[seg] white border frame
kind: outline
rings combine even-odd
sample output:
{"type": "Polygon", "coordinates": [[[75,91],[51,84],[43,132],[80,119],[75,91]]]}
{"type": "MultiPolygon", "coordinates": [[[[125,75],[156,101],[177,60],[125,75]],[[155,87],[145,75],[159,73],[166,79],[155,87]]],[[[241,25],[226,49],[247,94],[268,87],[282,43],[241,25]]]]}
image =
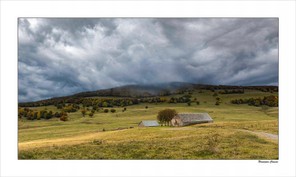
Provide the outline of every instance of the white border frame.
{"type": "Polygon", "coordinates": [[[0,173],[4,176],[195,176],[199,175],[204,176],[295,176],[295,102],[295,5],[295,1],[149,1],[41,1],[1,1],[1,45],[1,91],[1,119],[0,154],[1,164],[0,173]],[[279,67],[280,73],[279,78],[280,118],[280,144],[279,161],[275,164],[263,164],[253,160],[188,160],[184,161],[176,160],[131,160],[127,161],[113,160],[66,160],[56,160],[52,161],[42,160],[18,160],[17,155],[17,36],[17,17],[278,17],[280,26],[279,41],[279,67]]]}

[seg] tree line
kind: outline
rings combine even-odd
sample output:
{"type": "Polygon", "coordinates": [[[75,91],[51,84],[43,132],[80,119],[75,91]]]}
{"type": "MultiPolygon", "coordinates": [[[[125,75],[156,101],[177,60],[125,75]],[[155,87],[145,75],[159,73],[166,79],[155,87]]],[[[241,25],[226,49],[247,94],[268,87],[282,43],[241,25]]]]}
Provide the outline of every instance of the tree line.
{"type": "Polygon", "coordinates": [[[19,103],[19,107],[38,107],[43,106],[54,105],[58,108],[63,108],[67,104],[81,105],[84,107],[91,107],[89,106],[98,107],[115,107],[113,106],[123,107],[131,105],[135,105],[141,103],[158,103],[167,102],[167,99],[163,97],[159,97],[139,98],[80,98],[76,97],[78,98],[61,98],[44,100],[40,101],[23,103],[19,103]]]}
{"type": "MultiPolygon", "coordinates": [[[[93,117],[95,113],[96,112],[109,113],[107,112],[115,113],[116,111],[116,109],[110,108],[112,109],[104,108],[106,109],[101,108],[97,109],[94,107],[90,108],[86,108],[80,107],[82,108],[77,107],[77,105],[71,104],[70,105],[66,105],[66,106],[62,108],[60,112],[56,112],[44,110],[35,110],[27,108],[27,107],[18,109],[18,118],[20,119],[25,118],[28,120],[39,120],[43,119],[60,118],[60,120],[65,121],[69,120],[68,119],[68,113],[76,112],[80,110],[81,113],[84,118],[87,114],[89,117],[93,117]]],[[[128,109],[124,108],[123,107],[122,112],[124,112],[128,109]]],[[[147,106],[146,110],[148,108],[147,106]]]]}
{"type": "Polygon", "coordinates": [[[169,103],[187,103],[192,101],[191,98],[192,97],[191,94],[186,94],[186,95],[178,97],[171,97],[169,101],[169,103]]]}
{"type": "Polygon", "coordinates": [[[227,90],[219,91],[219,94],[244,94],[244,89],[239,89],[235,90],[227,90]]]}
{"type": "Polygon", "coordinates": [[[19,108],[18,111],[18,119],[25,118],[28,120],[38,120],[45,119],[58,118],[63,121],[67,121],[68,120],[68,116],[67,112],[61,111],[63,112],[57,112],[53,113],[53,111],[42,110],[38,111],[33,110],[28,108],[19,108]]]}
{"type": "Polygon", "coordinates": [[[266,96],[262,98],[256,98],[240,99],[235,99],[230,102],[233,104],[247,104],[253,106],[260,106],[265,105],[271,107],[278,107],[278,98],[277,96],[269,95],[271,96],[266,96]]]}

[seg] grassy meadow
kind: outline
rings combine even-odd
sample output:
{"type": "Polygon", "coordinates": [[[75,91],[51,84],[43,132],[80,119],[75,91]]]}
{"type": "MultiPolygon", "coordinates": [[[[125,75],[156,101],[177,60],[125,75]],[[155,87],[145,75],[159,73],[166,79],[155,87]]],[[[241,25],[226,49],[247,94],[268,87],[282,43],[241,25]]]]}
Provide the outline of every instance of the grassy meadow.
{"type": "MultiPolygon", "coordinates": [[[[262,97],[272,95],[277,95],[278,93],[263,92],[256,90],[246,90],[244,94],[218,94],[222,101],[220,105],[215,105],[216,100],[211,91],[204,91],[201,93],[196,90],[192,93],[192,98],[196,98],[201,104],[192,103],[189,107],[186,103],[141,103],[136,105],[128,106],[126,111],[122,112],[123,107],[114,107],[115,113],[96,112],[92,118],[87,115],[83,117],[80,111],[68,114],[69,120],[64,122],[57,118],[36,120],[19,119],[18,124],[18,139],[19,159],[195,159],[199,160],[206,159],[278,159],[278,107],[273,107],[263,106],[257,107],[244,104],[239,105],[230,103],[233,99],[262,97]],[[190,113],[207,112],[213,119],[215,123],[201,124],[183,127],[171,127],[167,126],[138,128],[138,123],[143,120],[156,120],[158,112],[167,108],[175,109],[179,113],[190,113]]],[[[38,110],[47,110],[58,111],[54,105],[39,107],[32,107],[29,109],[38,110]]],[[[172,96],[167,96],[168,99],[172,96]]]]}

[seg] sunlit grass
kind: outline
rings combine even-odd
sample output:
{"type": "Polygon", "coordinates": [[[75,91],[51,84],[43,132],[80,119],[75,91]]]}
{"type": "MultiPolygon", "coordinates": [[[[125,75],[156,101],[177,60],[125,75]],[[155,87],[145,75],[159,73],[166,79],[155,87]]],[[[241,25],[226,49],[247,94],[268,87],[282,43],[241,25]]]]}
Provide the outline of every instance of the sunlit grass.
{"type": "Polygon", "coordinates": [[[61,146],[51,146],[44,148],[38,148],[27,151],[21,151],[19,155],[20,159],[100,159],[278,159],[278,153],[277,144],[247,133],[238,131],[230,131],[226,129],[204,128],[199,128],[185,129],[181,131],[173,131],[165,130],[162,128],[148,128],[140,129],[136,128],[127,130],[126,131],[103,135],[98,139],[91,140],[87,143],[78,144],[69,146],[65,145],[61,146]],[[214,140],[210,139],[217,134],[218,138],[214,140]],[[215,145],[214,149],[211,145],[215,145]]]}
{"type": "MultiPolygon", "coordinates": [[[[26,148],[23,145],[19,152],[19,159],[278,159],[278,145],[276,141],[272,141],[241,130],[245,130],[278,134],[278,108],[262,107],[257,107],[245,105],[234,105],[230,103],[230,100],[238,98],[263,97],[272,94],[258,91],[246,91],[245,94],[236,94],[218,95],[222,100],[221,105],[215,106],[215,98],[209,90],[199,94],[196,90],[191,97],[196,99],[200,102],[200,106],[193,102],[190,107],[185,103],[171,104],[167,103],[151,104],[147,104],[143,103],[138,105],[128,106],[126,111],[122,112],[123,107],[115,107],[116,113],[110,113],[97,112],[91,119],[87,114],[84,118],[79,111],[74,113],[69,113],[69,121],[63,122],[56,118],[48,120],[18,120],[18,137],[19,143],[39,142],[40,143],[48,141],[46,145],[34,148],[26,148]],[[136,127],[141,120],[156,120],[157,113],[161,110],[166,108],[170,108],[174,109],[178,112],[207,112],[214,119],[214,123],[196,125],[185,127],[170,127],[140,128],[136,127]],[[69,145],[66,143],[54,144],[56,139],[60,142],[64,139],[73,144],[69,145]],[[209,140],[214,134],[218,134],[218,139],[211,143],[209,140]],[[77,138],[76,142],[69,141],[77,138]],[[209,143],[216,147],[209,147],[209,143]],[[116,129],[125,129],[120,131],[116,129]],[[148,109],[144,108],[148,105],[148,109]]],[[[52,106],[32,108],[38,110],[48,109],[54,112],[61,111],[52,106]]],[[[274,95],[278,93],[271,93],[274,95]]]]}

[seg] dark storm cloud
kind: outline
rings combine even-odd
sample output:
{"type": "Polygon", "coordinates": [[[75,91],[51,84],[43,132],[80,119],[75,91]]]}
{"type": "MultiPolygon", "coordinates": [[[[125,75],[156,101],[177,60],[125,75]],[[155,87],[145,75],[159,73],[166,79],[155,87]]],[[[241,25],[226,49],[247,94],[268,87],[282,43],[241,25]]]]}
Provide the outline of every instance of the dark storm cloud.
{"type": "Polygon", "coordinates": [[[76,92],[101,89],[129,84],[143,84],[176,81],[210,84],[255,85],[278,85],[278,19],[256,19],[216,18],[176,19],[142,19],[138,18],[128,19],[85,19],[79,18],[75,19],[19,18],[19,45],[18,50],[19,70],[19,101],[30,101],[71,94],[76,92]]]}

